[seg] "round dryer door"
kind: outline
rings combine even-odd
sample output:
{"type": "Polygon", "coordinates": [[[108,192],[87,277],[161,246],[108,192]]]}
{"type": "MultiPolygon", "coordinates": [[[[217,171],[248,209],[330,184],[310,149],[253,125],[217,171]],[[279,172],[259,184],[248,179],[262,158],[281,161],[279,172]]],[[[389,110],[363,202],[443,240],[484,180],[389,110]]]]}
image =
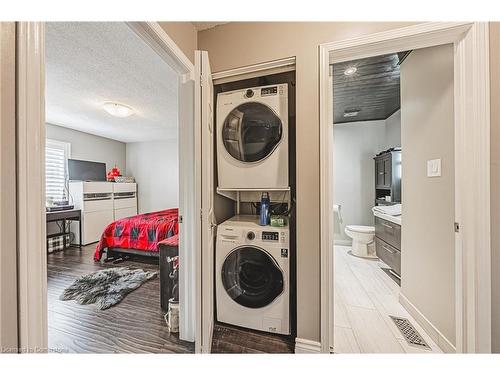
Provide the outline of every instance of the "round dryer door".
{"type": "Polygon", "coordinates": [[[283,292],[284,286],[284,281],[282,272],[272,257],[265,251],[256,247],[246,246],[238,248],[228,255],[222,267],[222,282],[225,289],[228,294],[234,301],[243,306],[251,308],[259,308],[267,306],[273,301],[283,292]]]}
{"type": "Polygon", "coordinates": [[[226,151],[234,158],[242,162],[257,162],[264,159],[270,155],[281,141],[283,130],[283,126],[281,121],[274,111],[267,106],[263,104],[255,102],[249,102],[240,105],[232,110],[227,116],[223,124],[222,133],[222,138],[226,151]]]}

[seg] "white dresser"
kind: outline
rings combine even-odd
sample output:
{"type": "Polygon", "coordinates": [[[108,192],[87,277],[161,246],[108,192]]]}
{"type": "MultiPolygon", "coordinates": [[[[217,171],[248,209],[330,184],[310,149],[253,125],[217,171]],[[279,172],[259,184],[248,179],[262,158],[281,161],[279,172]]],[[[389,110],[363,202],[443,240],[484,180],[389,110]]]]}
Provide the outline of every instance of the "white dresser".
{"type": "Polygon", "coordinates": [[[118,220],[122,218],[137,215],[137,183],[112,183],[113,189],[113,200],[114,220],[118,220]]]}
{"type": "MultiPolygon", "coordinates": [[[[137,187],[135,183],[92,182],[91,182],[73,181],[68,185],[75,209],[80,209],[82,217],[82,244],[85,245],[98,241],[107,225],[116,220],[129,216],[133,216],[137,214],[137,197],[136,195],[137,187]]],[[[73,223],[71,230],[75,235],[75,242],[79,242],[77,227],[78,223],[73,223]]]]}

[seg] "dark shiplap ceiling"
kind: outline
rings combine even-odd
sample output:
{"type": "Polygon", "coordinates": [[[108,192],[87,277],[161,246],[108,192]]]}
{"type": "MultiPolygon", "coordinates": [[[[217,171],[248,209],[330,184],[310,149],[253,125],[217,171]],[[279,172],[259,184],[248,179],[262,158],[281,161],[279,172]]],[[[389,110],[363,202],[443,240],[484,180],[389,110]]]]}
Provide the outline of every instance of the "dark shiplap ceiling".
{"type": "Polygon", "coordinates": [[[406,57],[407,53],[384,55],[346,62],[338,63],[333,65],[334,99],[334,123],[340,123],[386,119],[400,107],[400,71],[399,66],[400,58],[406,57]],[[346,69],[353,66],[358,69],[351,77],[344,74],[346,69]],[[355,111],[359,111],[358,116],[344,117],[345,112],[355,111]]]}

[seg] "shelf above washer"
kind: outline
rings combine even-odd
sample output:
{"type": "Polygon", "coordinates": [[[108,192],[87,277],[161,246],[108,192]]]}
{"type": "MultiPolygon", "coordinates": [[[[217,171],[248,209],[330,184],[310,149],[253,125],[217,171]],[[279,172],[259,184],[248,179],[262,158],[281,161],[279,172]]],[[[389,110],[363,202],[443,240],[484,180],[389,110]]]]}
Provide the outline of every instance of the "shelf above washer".
{"type": "Polygon", "coordinates": [[[266,192],[275,191],[290,191],[290,187],[280,188],[258,188],[260,189],[252,188],[241,188],[237,189],[221,188],[217,187],[217,192],[226,192],[230,191],[237,192],[237,191],[244,192],[261,192],[268,191],[266,192]]]}
{"type": "Polygon", "coordinates": [[[255,202],[260,201],[260,192],[269,192],[271,197],[271,201],[279,201],[283,200],[288,201],[290,194],[290,186],[285,188],[273,188],[265,189],[267,188],[259,189],[252,188],[242,189],[237,189],[217,188],[217,193],[221,195],[237,202],[255,202]]]}

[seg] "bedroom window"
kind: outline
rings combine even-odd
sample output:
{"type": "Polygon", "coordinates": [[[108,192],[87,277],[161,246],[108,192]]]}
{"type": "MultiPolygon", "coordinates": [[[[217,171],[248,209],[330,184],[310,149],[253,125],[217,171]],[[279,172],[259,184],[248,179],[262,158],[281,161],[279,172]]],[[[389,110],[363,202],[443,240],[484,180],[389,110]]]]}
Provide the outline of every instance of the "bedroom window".
{"type": "Polygon", "coordinates": [[[46,178],[46,202],[49,206],[50,202],[65,200],[68,196],[66,182],[68,159],[70,156],[70,143],[47,139],[46,142],[45,164],[46,178]]]}

